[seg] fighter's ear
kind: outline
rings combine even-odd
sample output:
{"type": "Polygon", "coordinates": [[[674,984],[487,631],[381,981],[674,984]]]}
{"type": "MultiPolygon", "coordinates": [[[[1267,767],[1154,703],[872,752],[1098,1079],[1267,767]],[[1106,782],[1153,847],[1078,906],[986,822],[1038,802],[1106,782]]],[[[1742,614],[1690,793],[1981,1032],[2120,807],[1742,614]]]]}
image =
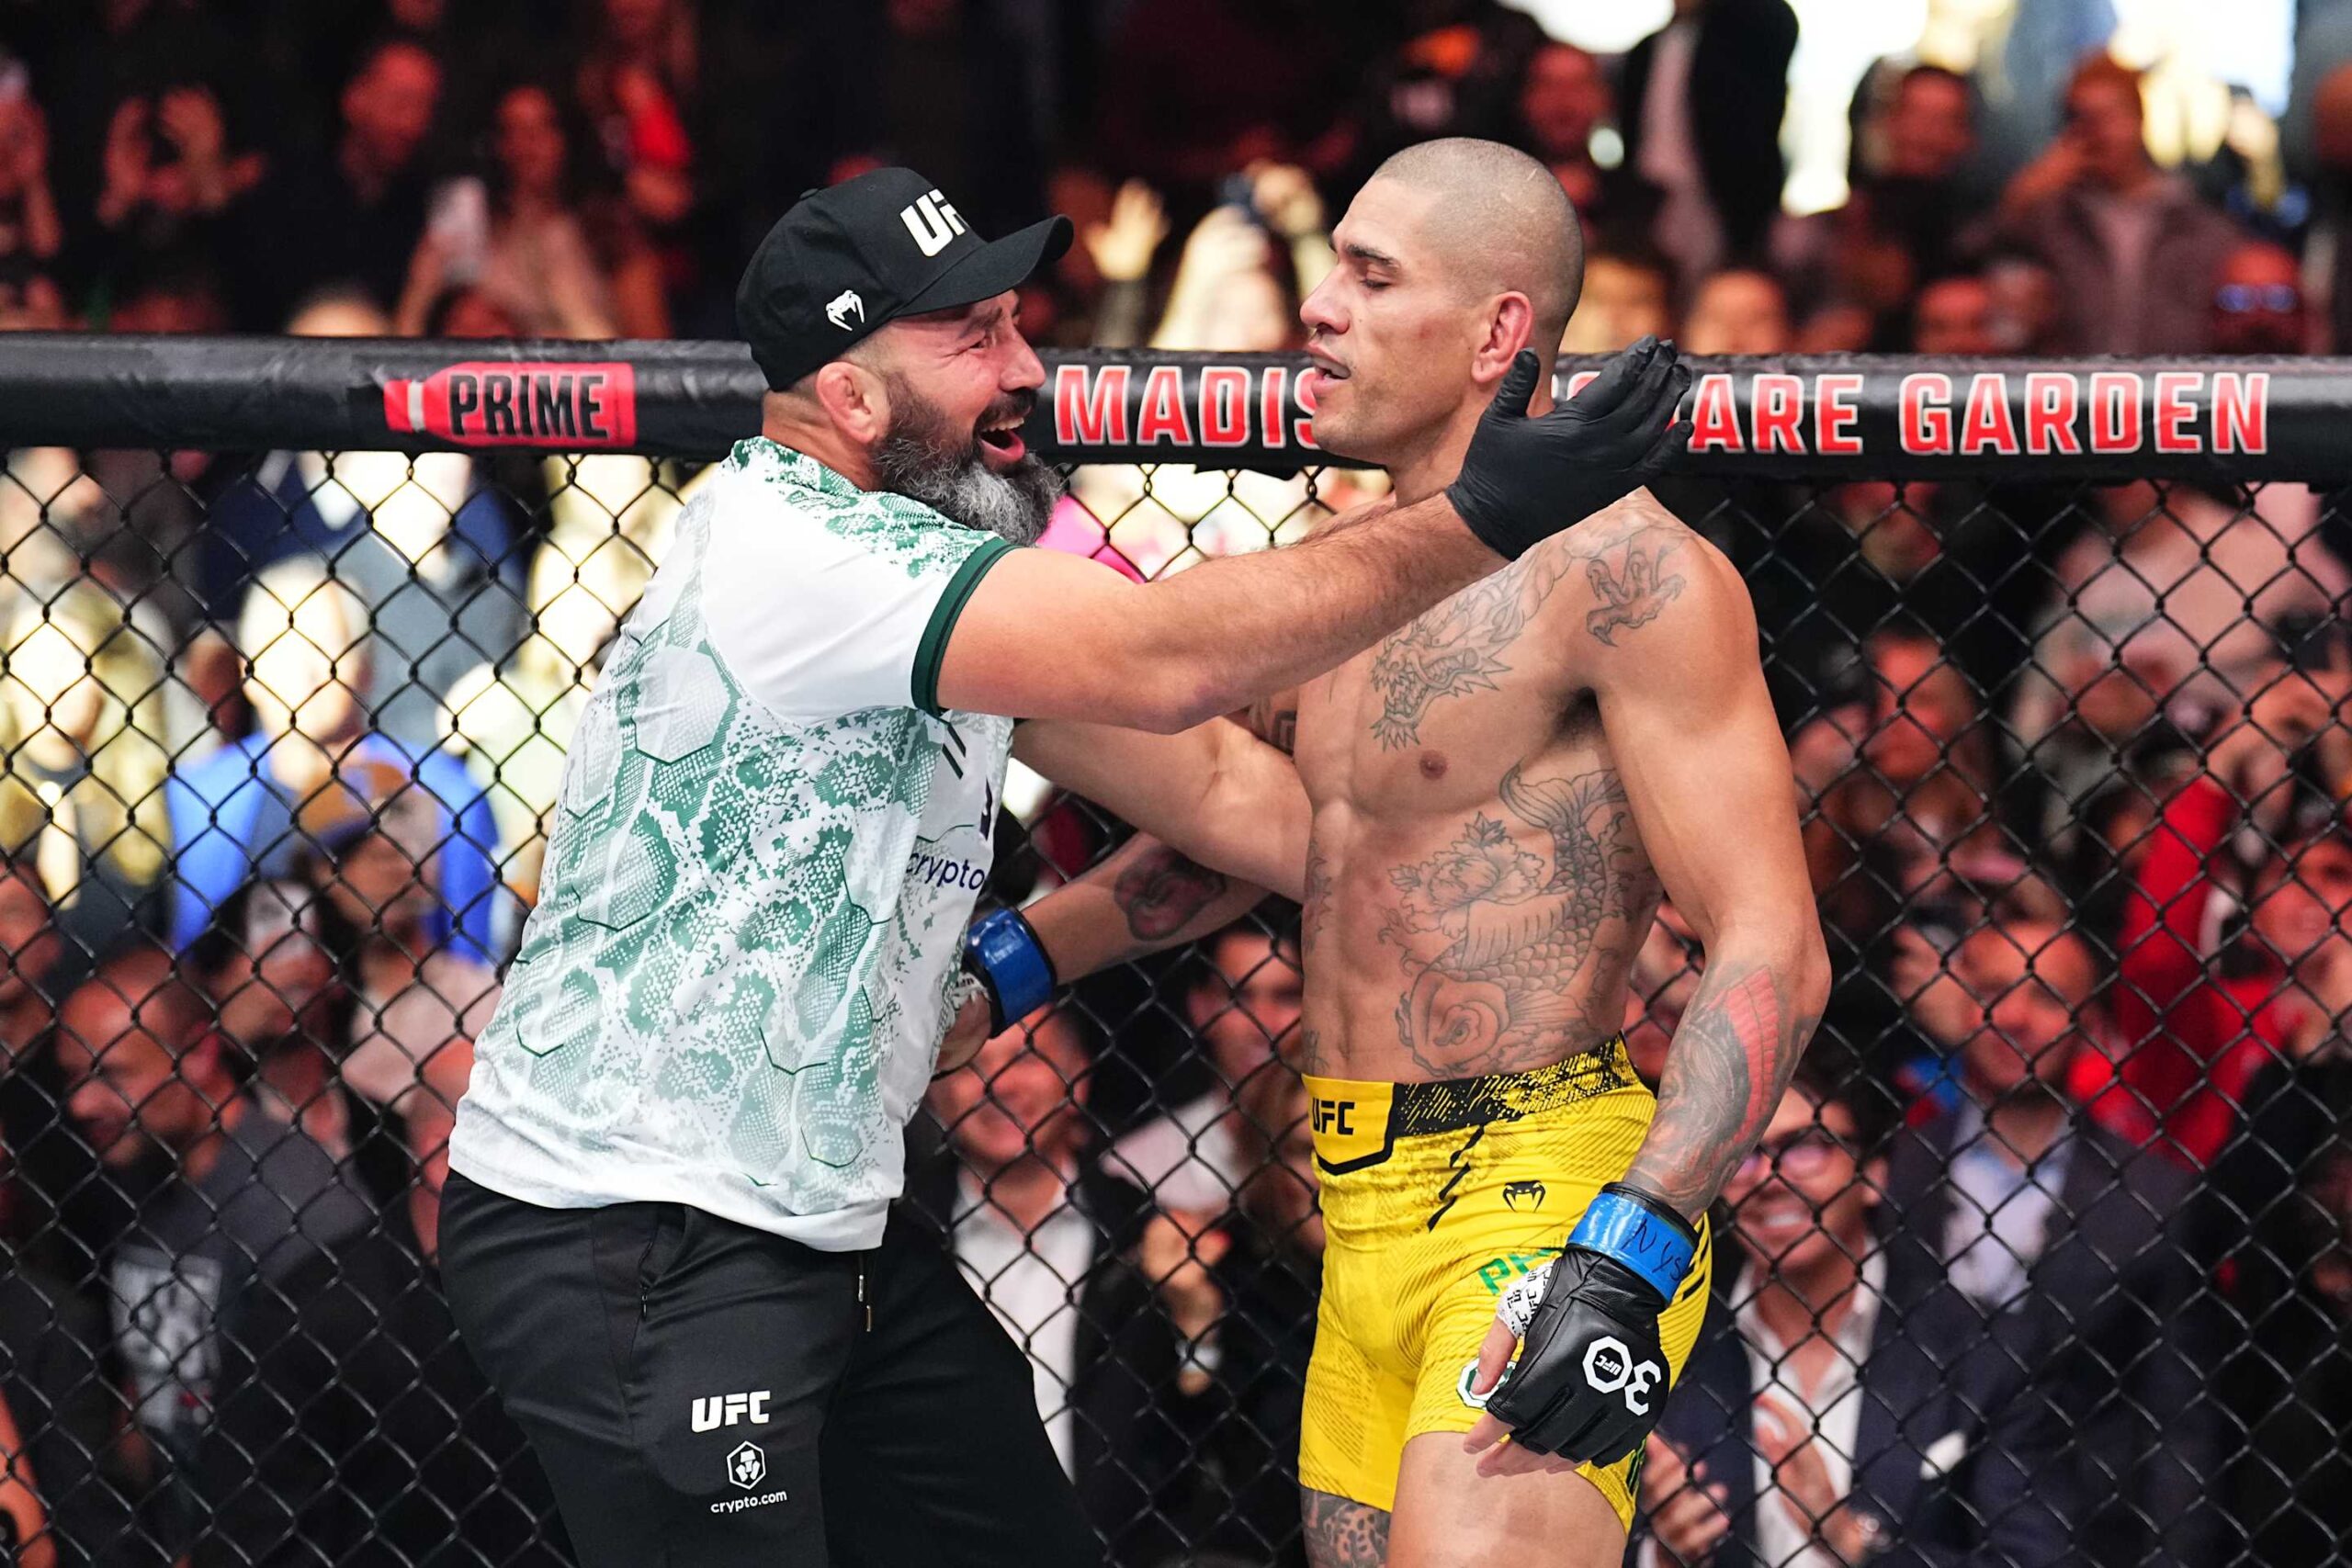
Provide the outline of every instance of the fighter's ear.
{"type": "Polygon", "coordinates": [[[1535,344],[1532,337],[1535,318],[1532,303],[1525,294],[1513,290],[1496,296],[1487,310],[1482,338],[1476,350],[1472,366],[1473,378],[1483,387],[1500,381],[1518,353],[1530,347],[1547,358],[1557,352],[1558,344],[1535,344]]]}

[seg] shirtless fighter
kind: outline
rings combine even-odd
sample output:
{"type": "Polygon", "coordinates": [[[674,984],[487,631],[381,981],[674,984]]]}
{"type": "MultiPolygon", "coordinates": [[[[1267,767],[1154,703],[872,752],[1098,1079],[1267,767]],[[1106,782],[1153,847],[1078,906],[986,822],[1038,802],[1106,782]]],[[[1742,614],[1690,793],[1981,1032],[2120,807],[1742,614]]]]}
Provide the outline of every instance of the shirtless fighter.
{"type": "MultiPolygon", "coordinates": [[[[1800,850],[1790,761],[1765,692],[1749,597],[1728,562],[1641,491],[1419,617],[1255,718],[1258,735],[1295,747],[1295,761],[1230,720],[1165,737],[1064,722],[1024,725],[1015,752],[1152,833],[1022,916],[998,914],[975,930],[975,964],[1011,989],[1009,1014],[1061,977],[1214,931],[1260,897],[1246,876],[1304,903],[1306,998],[1297,1057],[1309,1087],[1328,1250],[1299,1463],[1310,1556],[1318,1568],[1544,1562],[1617,1563],[1634,1507],[1635,1460],[1704,1315],[1707,1208],[1771,1114],[1820,1011],[1828,972],[1800,850]],[[1656,1099],[1633,1073],[1619,1034],[1628,971],[1663,887],[1704,943],[1706,974],[1676,1033],[1656,1099]]],[[[1498,144],[1457,139],[1412,147],[1379,170],[1335,232],[1340,265],[1305,304],[1322,446],[1385,466],[1403,505],[1448,487],[1495,391],[1558,342],[1581,279],[1579,231],[1558,185],[1539,164],[1498,144]]]]}

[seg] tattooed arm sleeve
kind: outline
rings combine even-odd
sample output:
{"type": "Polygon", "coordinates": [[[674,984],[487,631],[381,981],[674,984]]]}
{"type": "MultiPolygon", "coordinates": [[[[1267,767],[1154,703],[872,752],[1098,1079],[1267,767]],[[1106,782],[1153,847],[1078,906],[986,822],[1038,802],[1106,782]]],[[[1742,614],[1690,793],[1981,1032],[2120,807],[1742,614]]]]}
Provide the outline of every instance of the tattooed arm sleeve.
{"type": "Polygon", "coordinates": [[[1589,618],[1589,659],[1606,734],[1641,840],[1666,892],[1702,941],[1706,973],[1670,1044],[1654,1124],[1625,1179],[1693,1218],[1705,1209],[1770,1118],[1817,1021],[1828,988],[1827,964],[1799,837],[1793,773],[1760,673],[1753,614],[1744,587],[1728,563],[1687,531],[1675,525],[1613,541],[1591,578],[1614,585],[1589,618]]]}

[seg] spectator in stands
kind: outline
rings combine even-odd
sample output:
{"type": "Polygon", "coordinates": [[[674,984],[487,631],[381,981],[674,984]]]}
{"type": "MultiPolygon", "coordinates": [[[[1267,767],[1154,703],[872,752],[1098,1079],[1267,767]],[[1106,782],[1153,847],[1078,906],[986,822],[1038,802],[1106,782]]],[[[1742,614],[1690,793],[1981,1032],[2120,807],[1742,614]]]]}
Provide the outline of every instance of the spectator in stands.
{"type": "Polygon", "coordinates": [[[168,790],[175,854],[172,941],[184,947],[204,929],[213,910],[252,874],[290,872],[316,812],[342,815],[341,788],[369,797],[379,786],[371,770],[388,769],[410,778],[438,812],[437,904],[429,930],[468,957],[488,962],[500,919],[495,865],[496,827],[485,793],[456,758],[371,729],[357,694],[368,686],[365,605],[315,558],[295,557],[263,572],[251,590],[238,630],[257,732],[174,774],[168,790]]]}
{"type": "Polygon", "coordinates": [[[10,1140],[0,1137],[0,1212],[11,1222],[0,1230],[0,1466],[11,1474],[0,1483],[0,1508],[16,1525],[17,1564],[44,1562],[65,1568],[114,1561],[127,1520],[102,1466],[112,1445],[114,1395],[100,1359],[107,1333],[100,1311],[19,1239],[17,1169],[10,1140]]]}
{"type": "Polygon", "coordinates": [[[686,120],[698,81],[699,48],[695,7],[685,0],[605,0],[597,7],[595,28],[576,73],[577,96],[592,123],[630,211],[659,246],[667,281],[674,289],[691,281],[673,270],[691,264],[678,240],[695,204],[694,151],[686,120]]]}
{"type": "Polygon", "coordinates": [[[1588,238],[1634,231],[1645,225],[1656,209],[1655,193],[1621,161],[1605,167],[1596,160],[1591,147],[1597,131],[1614,118],[1615,104],[1607,75],[1593,55],[1569,43],[1546,41],[1527,57],[1515,104],[1517,125],[1514,142],[1550,166],[1574,206],[1588,238]]]}
{"type": "Polygon", "coordinates": [[[246,210],[245,254],[269,257],[269,265],[241,270],[237,317],[247,330],[276,330],[288,302],[332,288],[358,290],[381,313],[398,304],[411,252],[425,228],[428,189],[427,148],[442,96],[443,68],[436,55],[412,38],[395,35],[379,40],[363,53],[339,95],[340,134],[324,149],[290,148],[246,210]]]}
{"type": "Polygon", "coordinates": [[[1986,1562],[2025,1568],[2072,1561],[2075,1491],[2048,1388],[2026,1376],[2006,1328],[1987,1328],[1946,1281],[1905,1280],[1905,1261],[1883,1249],[1875,1232],[1891,1110],[1873,1089],[1849,1093],[1802,1067],[1758,1144],[1726,1185],[1731,1247],[1722,1248],[1717,1300],[1652,1440],[1640,1484],[1647,1530],[1672,1561],[1758,1563],[1986,1562]]]}
{"type": "Polygon", "coordinates": [[[169,736],[163,705],[166,670],[156,647],[131,626],[130,613],[110,595],[85,581],[38,598],[20,591],[6,617],[5,648],[8,679],[0,688],[0,756],[6,756],[0,808],[7,852],[39,870],[71,959],[80,966],[130,928],[161,930],[164,870],[172,834],[164,786],[170,768],[169,736]]]}
{"type": "Polygon", "coordinates": [[[1149,1462],[1134,1446],[1158,1438],[1149,1412],[1177,1371],[1171,1356],[1154,1367],[1113,1355],[1110,1348],[1132,1317],[1155,1314],[1152,1291],[1125,1258],[1140,1236],[1148,1204],[1143,1195],[1095,1169],[1082,1156],[1089,1125],[1084,1107],[1092,1054],[1080,1014],[1057,1009],[1035,1015],[988,1043],[967,1066],[940,1079],[930,1093],[930,1112],[945,1130],[952,1158],[933,1161],[910,1179],[910,1198],[917,1212],[944,1234],[962,1267],[1028,1359],[1039,1413],[1056,1450],[1121,1568],[1147,1568],[1172,1546],[1160,1489],[1174,1483],[1164,1463],[1149,1462]]]}
{"type": "Polygon", "coordinates": [[[2319,1047],[2267,1066],[2247,1093],[2247,1123],[2214,1173],[2216,1230],[2233,1244],[2224,1260],[2232,1303],[2252,1327],[2214,1381],[2237,1416],[2244,1445],[2228,1474],[2227,1494],[2251,1562],[2276,1563],[2332,1561],[2352,1532],[2352,1470],[2344,1434],[2352,1428],[2352,1070],[2340,1034],[2329,1031],[2319,1047]]]}
{"type": "Polygon", "coordinates": [[[2044,153],[2014,179],[2001,200],[2000,223],[2009,242],[2041,259],[2055,273],[2064,324],[2064,347],[2071,353],[2155,354],[2194,352],[2205,344],[2212,280],[2222,258],[2240,242],[2241,232],[2223,214],[2205,205],[2186,182],[2157,168],[2145,148],[2139,76],[2104,53],[2088,60],[2075,73],[2065,96],[2066,126],[2044,153]]]}
{"type": "Polygon", "coordinates": [[[584,559],[576,560],[553,538],[542,546],[532,565],[529,591],[531,633],[503,666],[480,665],[453,683],[447,699],[450,745],[492,783],[488,796],[500,829],[499,863],[505,884],[525,905],[534,904],[558,795],[563,758],[612,637],[642,590],[650,564],[623,536],[611,535],[587,545],[584,559]]]}
{"type": "Polygon", "coordinates": [[[194,1553],[196,1568],[298,1562],[481,1562],[551,1565],[569,1562],[547,1483],[535,1459],[460,1346],[434,1269],[451,1108],[464,1089],[472,1054],[456,1048],[434,1059],[407,1118],[405,1198],[371,1227],[300,1262],[248,1303],[224,1349],[217,1414],[203,1440],[200,1476],[213,1522],[194,1553]]]}
{"type": "Polygon", "coordinates": [[[1968,227],[1978,214],[1962,181],[1977,144],[1973,92],[1962,76],[1923,63],[1903,71],[1883,104],[1873,104],[1860,126],[1855,173],[1847,201],[1841,209],[1801,218],[1782,218],[1773,232],[1772,255],[1776,267],[1809,306],[1860,305],[1880,319],[1898,313],[1923,279],[1953,270],[1964,260],[1968,227]]]}
{"type": "Polygon", "coordinates": [[[220,101],[210,86],[182,81],[152,93],[135,93],[119,99],[106,127],[101,183],[91,215],[98,232],[114,247],[151,254],[209,246],[220,242],[223,217],[260,182],[267,164],[262,152],[233,146],[220,101]]]}
{"type": "Polygon", "coordinates": [[[22,277],[41,279],[51,296],[57,291],[48,271],[59,259],[65,238],[50,177],[49,140],[46,116],[32,96],[24,66],[17,61],[0,62],[0,260],[23,267],[22,277]]]}
{"type": "Polygon", "coordinates": [[[1671,258],[1686,291],[1734,257],[1758,253],[1778,211],[1786,173],[1778,138],[1786,103],[1788,69],[1797,40],[1797,19],[1785,0],[1676,0],[1674,17],[1665,28],[1638,44],[1626,58],[1621,92],[1627,164],[1664,194],[1653,233],[1657,243],[1671,258]]]}
{"type": "Polygon", "coordinates": [[[1364,75],[1359,103],[1344,121],[1352,136],[1342,184],[1357,184],[1388,157],[1411,143],[1446,136],[1504,137],[1511,128],[1516,92],[1525,63],[1545,40],[1543,31],[1523,10],[1489,0],[1418,0],[1396,14],[1403,26],[1384,29],[1364,75]]]}
{"type": "Polygon", "coordinates": [[[1792,345],[1790,317],[1786,295],[1778,280],[1766,271],[1735,267],[1716,273],[1699,285],[1685,316],[1679,338],[1684,348],[1696,355],[1785,354],[1792,345]]]}
{"type": "Polygon", "coordinates": [[[2099,1508],[2081,1530],[2099,1563],[2209,1563],[2214,1557],[2210,1479],[2221,1467],[2221,1408],[2204,1396],[2213,1337],[2197,1335],[2191,1312],[2201,1283],[2187,1220],[2192,1184],[2179,1167],[2084,1117],[2066,1087],[2082,1055],[2100,1053],[2105,1017],[2092,946],[2070,927],[2004,919],[1965,936],[1943,973],[1909,1000],[1917,1025],[1955,1060],[1961,1092],[1956,1110],[1929,1119],[1897,1145],[1886,1176],[1886,1203],[1904,1219],[1895,1245],[1923,1249],[1922,1277],[1940,1270],[1987,1321],[2016,1312],[2041,1334],[2039,1373],[2062,1391],[2074,1445],[2099,1508]]]}
{"type": "Polygon", "coordinates": [[[1206,200],[1218,181],[1259,158],[1296,157],[1327,174],[1352,152],[1344,134],[1333,135],[1348,98],[1359,88],[1358,57],[1331,47],[1334,14],[1316,7],[1250,0],[1140,0],[1125,7],[1105,47],[1100,87],[1101,139],[1109,165],[1132,172],[1182,202],[1206,200]]]}
{"type": "Polygon", "coordinates": [[[353,1000],[341,977],[356,933],[304,883],[289,877],[254,878],[222,903],[204,934],[182,955],[183,974],[205,991],[215,1010],[214,1031],[251,1071],[246,1091],[269,1114],[300,1128],[339,1162],[348,1162],[366,1134],[336,1068],[352,1029],[353,1000]]]}
{"type": "MultiPolygon", "coordinates": [[[[297,553],[314,552],[333,558],[335,576],[363,598],[380,645],[368,697],[381,726],[420,744],[439,731],[438,702],[458,675],[481,658],[501,658],[522,637],[522,612],[514,595],[524,579],[509,505],[495,490],[478,482],[474,461],[461,453],[280,452],[267,455],[213,498],[207,518],[201,593],[215,618],[231,618],[254,572],[297,553]]],[[[287,323],[291,336],[353,337],[390,335],[390,323],[372,301],[347,289],[312,296],[287,323]]]]}
{"type": "Polygon", "coordinates": [[[1185,1013],[1193,1036],[1205,1044],[1215,1082],[1210,1089],[1119,1139],[1105,1156],[1105,1168],[1148,1193],[1160,1208],[1214,1217],[1231,1206],[1252,1171],[1247,1157],[1254,1143],[1241,1104],[1249,1086],[1260,1074],[1282,1072],[1286,1053],[1295,1050],[1304,990],[1300,954],[1293,935],[1271,933],[1253,921],[1243,921],[1200,944],[1196,975],[1184,998],[1185,1013]]]}
{"type": "Polygon", "coordinates": [[[1663,258],[1645,248],[1592,251],[1587,257],[1583,292],[1566,327],[1562,350],[1567,354],[1601,355],[1618,353],[1644,336],[1668,337],[1674,332],[1673,287],[1670,268],[1663,258]]]}
{"type": "Polygon", "coordinates": [[[2352,900],[2352,832],[2336,803],[2352,779],[2352,737],[2339,715],[2352,682],[2340,656],[2313,670],[2271,665],[2255,675],[2253,697],[2207,741],[2204,765],[2167,797],[2122,913],[2121,980],[2114,1000],[2121,1043],[2110,1087],[2089,1063],[2076,1087],[2102,1120],[2129,1138],[2155,1145],[2195,1168],[2208,1167],[2231,1138],[2257,1073],[2273,1060],[2310,1058],[2334,1032],[2351,942],[2338,916],[2352,900]],[[2230,849],[2248,827],[2257,863],[2234,890],[2230,849]]]}
{"type": "Polygon", "coordinates": [[[2058,558],[2043,604],[2030,615],[2035,640],[2031,660],[2018,679],[2010,725],[2035,771],[2052,780],[2061,805],[2084,799],[2122,764],[2127,748],[2146,745],[2166,720],[2194,729],[2212,715],[2235,714],[2278,643],[2276,630],[2295,619],[2333,617],[2352,590],[2352,574],[2324,540],[2317,501],[2310,491],[2284,484],[2259,488],[2250,506],[2234,491],[2178,481],[2166,487],[2132,486],[2101,492],[2088,528],[2058,558]]]}
{"type": "Polygon", "coordinates": [[[585,152],[582,133],[568,122],[563,103],[543,85],[523,85],[509,87],[495,101],[488,175],[451,182],[437,193],[425,231],[416,247],[395,317],[400,332],[419,333],[432,307],[451,288],[477,288],[532,336],[665,338],[670,331],[658,260],[625,215],[588,199],[580,160],[585,152]]]}
{"type": "Polygon", "coordinates": [[[2233,249],[2222,259],[2214,276],[2208,350],[2233,355],[2301,355],[2312,350],[2312,322],[2302,294],[2300,262],[2290,251],[2274,243],[2249,241],[2233,249]]]}
{"type": "Polygon", "coordinates": [[[266,1292],[317,1250],[361,1232],[373,1219],[366,1201],[345,1182],[330,1155],[302,1133],[269,1115],[243,1092],[221,1039],[208,1030],[209,1005],[175,971],[170,955],[142,942],[110,954],[62,1008],[56,1045],[71,1085],[66,1108],[108,1172],[144,1192],[136,1219],[105,1262],[116,1354],[129,1374],[136,1429],[155,1452],[157,1486],[145,1497],[144,1523],[169,1550],[183,1551],[197,1538],[201,1506],[189,1465],[212,1409],[224,1329],[254,1292],[266,1292]]]}
{"type": "Polygon", "coordinates": [[[345,796],[343,816],[318,827],[314,877],[337,915],[356,935],[348,976],[356,1009],[340,1073],[343,1082],[385,1111],[400,1111],[412,1101],[428,1077],[428,1065],[444,1050],[469,1045],[488,1022],[499,995],[495,976],[488,966],[440,945],[432,935],[440,821],[435,806],[395,769],[368,770],[368,795],[345,796]]]}
{"type": "Polygon", "coordinates": [[[2003,348],[1996,333],[1995,291],[1982,276],[1962,273],[1934,279],[1920,289],[1913,306],[1911,319],[1911,349],[1918,355],[1941,358],[1996,355],[2003,348]]]}

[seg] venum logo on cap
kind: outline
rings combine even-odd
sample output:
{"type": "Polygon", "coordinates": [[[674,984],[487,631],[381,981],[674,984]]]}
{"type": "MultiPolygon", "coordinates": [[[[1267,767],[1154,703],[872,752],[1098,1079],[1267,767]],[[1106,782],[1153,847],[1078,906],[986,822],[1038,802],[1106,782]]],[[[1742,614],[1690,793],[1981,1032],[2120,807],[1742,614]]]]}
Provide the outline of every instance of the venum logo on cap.
{"type": "Polygon", "coordinates": [[[901,220],[926,258],[935,256],[957,235],[966,232],[966,225],[955,207],[935,188],[901,210],[901,220]]]}
{"type": "Polygon", "coordinates": [[[835,326],[844,331],[853,331],[865,321],[865,307],[862,299],[854,289],[843,291],[825,306],[825,315],[835,326]]]}

